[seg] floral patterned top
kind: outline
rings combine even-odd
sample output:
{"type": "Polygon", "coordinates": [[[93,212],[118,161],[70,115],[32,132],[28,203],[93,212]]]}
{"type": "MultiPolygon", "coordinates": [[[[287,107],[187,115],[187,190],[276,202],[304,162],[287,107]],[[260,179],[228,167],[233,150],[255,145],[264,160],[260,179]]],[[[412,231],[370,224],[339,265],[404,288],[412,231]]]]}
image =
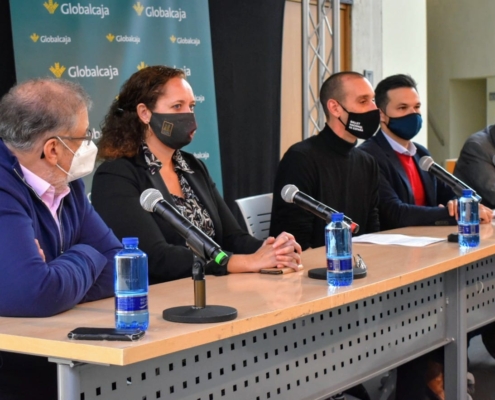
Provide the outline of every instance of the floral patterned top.
{"type": "MultiPolygon", "coordinates": [[[[176,207],[184,217],[210,237],[215,237],[215,229],[211,218],[207,210],[196,195],[186,179],[185,174],[190,174],[195,173],[190,168],[182,156],[180,150],[176,150],[172,158],[175,171],[178,176],[180,184],[184,197],[182,197],[171,194],[176,207]]],[[[145,160],[152,175],[160,171],[162,164],[149,149],[146,143],[142,143],[142,147],[145,160]]]]}

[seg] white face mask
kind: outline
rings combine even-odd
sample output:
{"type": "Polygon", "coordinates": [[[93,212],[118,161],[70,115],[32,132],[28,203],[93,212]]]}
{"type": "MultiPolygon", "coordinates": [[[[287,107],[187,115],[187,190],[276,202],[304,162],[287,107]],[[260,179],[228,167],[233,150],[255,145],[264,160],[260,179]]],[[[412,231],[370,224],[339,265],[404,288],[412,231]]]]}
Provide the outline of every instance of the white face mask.
{"type": "Polygon", "coordinates": [[[84,141],[75,153],[71,150],[63,140],[57,137],[72,154],[74,155],[69,171],[66,171],[57,164],[58,168],[68,175],[68,181],[70,182],[85,176],[89,174],[93,171],[97,154],[97,147],[92,140],[88,144],[86,140],[84,141]]]}

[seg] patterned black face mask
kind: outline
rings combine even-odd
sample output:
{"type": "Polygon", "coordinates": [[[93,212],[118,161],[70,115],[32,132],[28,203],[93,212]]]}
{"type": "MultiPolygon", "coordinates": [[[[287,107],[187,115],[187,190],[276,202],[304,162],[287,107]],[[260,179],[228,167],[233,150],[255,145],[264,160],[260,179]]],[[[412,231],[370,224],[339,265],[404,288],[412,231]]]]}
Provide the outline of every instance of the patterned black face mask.
{"type": "Polygon", "coordinates": [[[197,126],[194,113],[170,113],[166,114],[156,113],[152,113],[150,122],[150,126],[154,133],[161,142],[172,149],[180,149],[190,143],[192,139],[191,135],[197,128],[197,126]]]}
{"type": "Polygon", "coordinates": [[[340,122],[344,125],[346,130],[357,138],[365,140],[372,137],[378,130],[380,126],[380,114],[378,108],[367,112],[361,113],[349,112],[339,103],[344,110],[348,113],[347,123],[345,123],[339,118],[340,122]]]}

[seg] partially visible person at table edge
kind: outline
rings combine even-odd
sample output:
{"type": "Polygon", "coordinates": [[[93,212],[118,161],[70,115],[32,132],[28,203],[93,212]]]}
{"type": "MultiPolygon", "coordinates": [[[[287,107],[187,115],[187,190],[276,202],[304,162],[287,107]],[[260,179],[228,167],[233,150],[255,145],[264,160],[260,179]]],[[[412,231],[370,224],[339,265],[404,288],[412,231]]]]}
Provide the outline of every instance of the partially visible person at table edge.
{"type": "Polygon", "coordinates": [[[133,74],[122,87],[117,99],[113,103],[102,126],[102,137],[99,143],[99,156],[106,161],[98,168],[93,179],[92,200],[94,207],[118,236],[139,236],[140,248],[149,255],[149,276],[151,284],[192,276],[193,254],[183,239],[169,223],[154,213],[147,212],[140,206],[140,196],[145,189],[154,188],[160,191],[166,201],[175,206],[180,213],[209,236],[226,251],[232,253],[226,268],[211,261],[206,266],[206,273],[218,275],[239,272],[258,272],[261,268],[278,267],[290,267],[297,271],[302,268],[300,256],[301,248],[292,235],[284,232],[276,238],[271,237],[264,241],[257,240],[241,229],[219,193],[204,164],[192,155],[180,149],[192,141],[197,128],[194,111],[195,99],[192,89],[181,70],[164,66],[150,66],[133,74]]]}
{"type": "MultiPolygon", "coordinates": [[[[4,317],[46,317],[63,312],[82,302],[92,301],[113,295],[113,257],[121,247],[120,243],[94,210],[86,197],[83,182],[79,178],[93,171],[97,150],[88,128],[88,110],[91,101],[80,85],[59,79],[33,79],[15,86],[0,100],[0,253],[2,257],[2,278],[0,282],[0,315],[4,317]]],[[[45,358],[5,352],[0,353],[0,399],[57,398],[56,365],[45,358]]]]}

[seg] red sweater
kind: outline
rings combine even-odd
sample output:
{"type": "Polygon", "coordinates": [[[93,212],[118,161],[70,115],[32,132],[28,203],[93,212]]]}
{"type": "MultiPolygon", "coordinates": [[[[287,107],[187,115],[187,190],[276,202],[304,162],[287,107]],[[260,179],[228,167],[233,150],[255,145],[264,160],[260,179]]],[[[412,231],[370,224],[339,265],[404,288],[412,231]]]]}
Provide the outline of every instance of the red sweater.
{"type": "Polygon", "coordinates": [[[397,155],[405,171],[412,189],[415,201],[415,205],[420,206],[425,206],[426,204],[425,193],[423,183],[420,176],[416,165],[414,161],[412,156],[396,152],[397,155]]]}

